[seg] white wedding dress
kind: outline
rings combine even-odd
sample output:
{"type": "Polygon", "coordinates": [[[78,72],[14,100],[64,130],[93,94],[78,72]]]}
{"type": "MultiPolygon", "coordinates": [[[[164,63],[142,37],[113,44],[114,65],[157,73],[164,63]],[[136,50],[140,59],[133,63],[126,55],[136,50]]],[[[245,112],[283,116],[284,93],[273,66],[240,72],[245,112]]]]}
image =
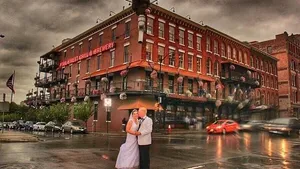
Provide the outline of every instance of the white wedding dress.
{"type": "MultiPolygon", "coordinates": [[[[118,169],[134,169],[138,168],[139,164],[139,152],[137,140],[137,137],[134,135],[127,133],[126,141],[125,143],[121,145],[119,154],[118,155],[118,156],[115,167],[118,169]]],[[[130,130],[133,131],[137,131],[139,125],[137,124],[133,121],[132,126],[130,130]]]]}

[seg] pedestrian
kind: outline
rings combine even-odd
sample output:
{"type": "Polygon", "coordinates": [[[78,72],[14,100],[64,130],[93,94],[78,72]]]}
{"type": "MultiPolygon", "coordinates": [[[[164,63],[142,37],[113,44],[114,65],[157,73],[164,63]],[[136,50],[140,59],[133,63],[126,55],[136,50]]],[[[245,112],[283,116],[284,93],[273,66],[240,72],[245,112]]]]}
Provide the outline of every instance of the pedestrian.
{"type": "Polygon", "coordinates": [[[127,121],[125,117],[122,119],[122,132],[125,132],[126,128],[127,121]]]}

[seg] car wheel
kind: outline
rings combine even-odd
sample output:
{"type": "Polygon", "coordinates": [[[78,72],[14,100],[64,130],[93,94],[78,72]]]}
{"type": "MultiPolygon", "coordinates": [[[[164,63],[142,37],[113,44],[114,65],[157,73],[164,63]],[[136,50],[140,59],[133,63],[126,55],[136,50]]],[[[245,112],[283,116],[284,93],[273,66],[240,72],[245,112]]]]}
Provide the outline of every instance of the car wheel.
{"type": "Polygon", "coordinates": [[[73,129],[72,130],[71,128],[70,133],[73,134],[73,129]]]}
{"type": "Polygon", "coordinates": [[[226,130],[224,129],[223,128],[222,132],[225,136],[226,133],[226,130]]]}

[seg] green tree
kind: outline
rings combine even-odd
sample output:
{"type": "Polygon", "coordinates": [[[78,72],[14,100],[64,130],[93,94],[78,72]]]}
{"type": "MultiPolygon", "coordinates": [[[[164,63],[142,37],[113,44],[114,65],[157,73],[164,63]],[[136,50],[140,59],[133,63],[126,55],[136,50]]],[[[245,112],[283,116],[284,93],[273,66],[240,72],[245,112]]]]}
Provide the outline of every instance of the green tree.
{"type": "Polygon", "coordinates": [[[81,120],[85,122],[86,126],[87,124],[87,122],[91,115],[93,114],[92,107],[93,106],[91,102],[89,101],[81,103],[80,103],[76,105],[74,105],[74,117],[81,120]]]}
{"type": "Polygon", "coordinates": [[[48,122],[53,120],[54,119],[52,114],[50,113],[49,108],[43,108],[41,109],[36,109],[37,111],[37,118],[39,121],[48,122]]]}
{"type": "Polygon", "coordinates": [[[69,117],[69,110],[68,105],[60,103],[59,103],[55,105],[50,106],[49,112],[54,120],[59,123],[64,123],[69,117]]]}

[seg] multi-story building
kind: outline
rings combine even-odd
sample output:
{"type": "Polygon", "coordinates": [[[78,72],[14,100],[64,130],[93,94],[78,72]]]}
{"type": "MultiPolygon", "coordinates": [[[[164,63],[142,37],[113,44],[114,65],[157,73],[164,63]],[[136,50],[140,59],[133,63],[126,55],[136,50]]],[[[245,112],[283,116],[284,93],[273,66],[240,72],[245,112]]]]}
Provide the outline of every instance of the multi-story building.
{"type": "MultiPolygon", "coordinates": [[[[146,16],[147,25],[143,43],[138,43],[138,32],[137,17],[131,9],[126,9],[74,38],[68,40],[40,58],[40,72],[46,72],[44,78],[37,76],[37,87],[42,87],[43,95],[49,95],[49,102],[56,102],[63,98],[70,102],[72,97],[80,101],[87,95],[92,99],[95,105],[94,114],[88,122],[88,128],[95,131],[106,130],[106,113],[102,98],[108,97],[112,99],[111,117],[112,121],[110,125],[110,130],[121,130],[121,122],[124,117],[128,118],[129,111],[142,106],[148,108],[148,115],[155,119],[156,125],[170,124],[174,127],[182,127],[186,116],[197,118],[205,117],[206,121],[213,120],[216,115],[222,118],[260,118],[267,119],[275,116],[269,110],[278,105],[276,64],[277,59],[266,53],[210,27],[201,25],[170,11],[164,9],[158,6],[151,5],[151,13],[146,16]],[[51,65],[51,69],[44,70],[44,64],[51,65]]],[[[27,100],[32,100],[30,96],[27,100]]]]}
{"type": "Polygon", "coordinates": [[[278,75],[279,97],[279,104],[281,115],[282,117],[291,116],[295,116],[299,117],[300,111],[300,101],[299,97],[300,83],[299,84],[300,76],[299,72],[300,70],[300,34],[294,35],[290,35],[286,32],[283,33],[276,35],[274,39],[264,41],[260,42],[252,42],[252,45],[256,47],[265,52],[266,52],[279,59],[278,66],[278,75]]]}

